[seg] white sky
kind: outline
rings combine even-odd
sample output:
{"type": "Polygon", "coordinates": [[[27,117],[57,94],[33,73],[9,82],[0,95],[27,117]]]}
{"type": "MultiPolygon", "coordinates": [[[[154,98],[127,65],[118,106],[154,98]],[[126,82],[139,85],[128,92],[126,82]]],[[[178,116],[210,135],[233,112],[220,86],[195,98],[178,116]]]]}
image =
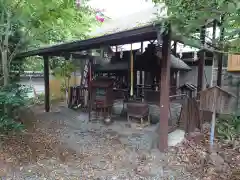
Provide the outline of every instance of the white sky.
{"type": "Polygon", "coordinates": [[[154,4],[150,1],[147,2],[146,0],[91,0],[89,4],[94,8],[105,9],[105,15],[113,19],[118,18],[122,16],[127,16],[125,15],[131,14],[135,12],[138,12],[144,9],[149,8],[154,6],[154,4]]]}

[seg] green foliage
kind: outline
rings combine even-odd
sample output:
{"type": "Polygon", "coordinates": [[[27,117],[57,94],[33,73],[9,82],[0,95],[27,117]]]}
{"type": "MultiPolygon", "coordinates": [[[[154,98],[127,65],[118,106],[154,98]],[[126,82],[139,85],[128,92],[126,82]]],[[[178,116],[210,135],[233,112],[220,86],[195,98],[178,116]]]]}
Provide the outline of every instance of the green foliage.
{"type": "MultiPolygon", "coordinates": [[[[29,58],[26,63],[21,59],[16,58],[16,55],[20,52],[48,44],[58,43],[63,41],[75,39],[82,39],[86,38],[86,33],[90,31],[92,24],[95,20],[93,11],[83,1],[80,8],[76,8],[73,0],[43,0],[39,1],[33,0],[0,0],[0,57],[1,66],[0,71],[0,85],[5,86],[0,88],[0,131],[14,130],[21,129],[22,126],[15,122],[17,115],[17,111],[19,107],[24,106],[27,100],[25,96],[27,95],[24,89],[16,85],[11,84],[15,81],[19,80],[20,74],[25,67],[28,70],[42,70],[42,62],[36,61],[38,58],[29,58]]],[[[65,77],[69,77],[66,73],[65,77]]]]}
{"type": "MultiPolygon", "coordinates": [[[[38,97],[29,98],[28,103],[28,105],[40,105],[44,104],[45,98],[45,94],[43,93],[41,93],[36,96],[38,97]]],[[[57,99],[53,96],[50,97],[50,102],[57,100],[59,99],[57,99]]]]}
{"type": "Polygon", "coordinates": [[[91,22],[94,22],[94,17],[91,9],[83,2],[79,9],[75,7],[75,3],[70,0],[55,0],[51,1],[45,0],[40,1],[30,0],[27,1],[23,0],[1,0],[0,2],[2,7],[5,7],[7,11],[11,13],[12,26],[18,25],[21,29],[21,33],[23,33],[28,41],[34,41],[38,43],[36,44],[43,43],[56,42],[65,40],[71,38],[75,36],[81,37],[85,36],[86,31],[88,31],[91,26],[91,22]]]}
{"type": "MultiPolygon", "coordinates": [[[[0,0],[0,31],[2,36],[0,39],[0,51],[2,52],[5,46],[8,47],[8,60],[11,67],[13,62],[12,60],[19,52],[38,47],[55,43],[77,39],[83,39],[87,37],[87,33],[91,30],[92,26],[97,25],[97,21],[95,19],[93,10],[85,4],[87,1],[82,2],[81,7],[77,8],[73,0],[56,0],[50,1],[44,0],[40,1],[30,0],[0,0]]],[[[42,68],[39,66],[35,67],[37,64],[33,61],[38,59],[33,56],[32,61],[28,60],[28,66],[25,62],[24,68],[26,65],[28,69],[37,69],[42,68]]],[[[23,64],[23,60],[16,60],[19,62],[14,65],[23,64]]],[[[15,69],[19,69],[18,67],[14,67],[15,69]]],[[[20,72],[23,70],[20,67],[20,72]]]]}
{"type": "Polygon", "coordinates": [[[23,125],[21,123],[17,122],[17,117],[18,117],[17,113],[19,108],[23,106],[27,103],[27,98],[28,88],[15,84],[13,84],[6,87],[1,87],[0,90],[0,133],[7,133],[10,131],[18,131],[23,129],[23,125]]]}
{"type": "Polygon", "coordinates": [[[43,58],[41,57],[29,57],[27,58],[26,58],[23,64],[23,67],[24,71],[43,71],[43,66],[44,68],[43,62],[43,58]]]}
{"type": "Polygon", "coordinates": [[[17,122],[13,119],[6,115],[2,116],[0,118],[0,133],[3,134],[8,134],[10,132],[14,132],[12,131],[16,132],[21,131],[25,128],[24,127],[20,122],[17,122]]]}
{"type": "Polygon", "coordinates": [[[67,79],[71,77],[72,72],[76,71],[75,70],[75,66],[71,63],[73,62],[67,61],[63,61],[61,65],[61,67],[56,67],[54,70],[54,75],[58,78],[67,78],[67,79]]]}
{"type": "Polygon", "coordinates": [[[40,105],[44,104],[44,101],[45,97],[44,93],[39,94],[37,97],[35,97],[29,98],[29,105],[40,105]]]}
{"type": "MultiPolygon", "coordinates": [[[[166,5],[168,18],[166,20],[171,23],[173,29],[183,35],[190,37],[197,36],[199,39],[199,34],[195,34],[197,28],[198,29],[210,22],[214,20],[220,21],[221,18],[224,17],[221,23],[221,28],[225,28],[225,39],[224,43],[225,47],[219,49],[223,51],[227,47],[229,51],[240,52],[238,47],[239,47],[239,43],[234,42],[239,42],[240,36],[239,38],[240,26],[240,0],[200,0],[196,1],[186,0],[153,0],[156,4],[163,3],[166,5]]],[[[215,43],[220,46],[223,42],[220,42],[218,38],[215,43]]],[[[207,37],[208,40],[212,40],[212,37],[207,37]]]]}
{"type": "Polygon", "coordinates": [[[233,115],[229,116],[223,116],[218,118],[216,125],[217,134],[220,138],[224,140],[228,140],[230,141],[234,140],[238,137],[240,136],[240,117],[236,115],[233,115]]]}
{"type": "Polygon", "coordinates": [[[62,88],[61,86],[61,91],[64,92],[68,90],[69,88],[69,83],[71,76],[71,75],[75,70],[76,72],[76,68],[72,62],[72,61],[68,60],[70,61],[65,60],[61,60],[59,61],[58,62],[58,66],[53,69],[53,75],[58,79],[62,81],[61,84],[62,88]]]}

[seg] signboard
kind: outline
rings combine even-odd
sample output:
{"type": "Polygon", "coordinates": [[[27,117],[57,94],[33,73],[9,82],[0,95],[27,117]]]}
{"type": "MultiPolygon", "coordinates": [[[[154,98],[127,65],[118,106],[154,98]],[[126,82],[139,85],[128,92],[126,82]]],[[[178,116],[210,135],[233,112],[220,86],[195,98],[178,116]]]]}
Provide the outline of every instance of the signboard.
{"type": "Polygon", "coordinates": [[[240,71],[240,55],[236,54],[229,54],[228,57],[228,65],[227,70],[229,71],[233,71],[235,72],[240,71]]]}
{"type": "Polygon", "coordinates": [[[106,89],[104,88],[96,88],[96,96],[106,96],[106,89]]]}

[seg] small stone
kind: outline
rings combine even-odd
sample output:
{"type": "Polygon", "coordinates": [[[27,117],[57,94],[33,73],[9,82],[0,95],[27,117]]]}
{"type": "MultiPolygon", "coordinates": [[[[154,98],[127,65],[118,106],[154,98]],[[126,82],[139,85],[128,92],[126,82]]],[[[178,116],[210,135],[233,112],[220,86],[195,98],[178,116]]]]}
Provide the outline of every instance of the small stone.
{"type": "Polygon", "coordinates": [[[204,177],[203,180],[211,180],[211,177],[204,177]]]}
{"type": "Polygon", "coordinates": [[[210,155],[210,159],[212,162],[214,166],[215,164],[215,166],[224,164],[224,160],[221,156],[216,153],[211,153],[210,155]]]}
{"type": "Polygon", "coordinates": [[[149,165],[141,165],[139,166],[135,169],[136,173],[137,174],[144,177],[151,175],[151,169],[149,165]]]}
{"type": "Polygon", "coordinates": [[[6,168],[0,168],[0,177],[3,177],[7,175],[7,171],[6,168]]]}
{"type": "Polygon", "coordinates": [[[190,133],[190,134],[186,136],[186,138],[188,141],[192,141],[197,144],[200,144],[201,142],[204,138],[204,134],[203,134],[199,132],[193,132],[195,133],[190,133]]]}

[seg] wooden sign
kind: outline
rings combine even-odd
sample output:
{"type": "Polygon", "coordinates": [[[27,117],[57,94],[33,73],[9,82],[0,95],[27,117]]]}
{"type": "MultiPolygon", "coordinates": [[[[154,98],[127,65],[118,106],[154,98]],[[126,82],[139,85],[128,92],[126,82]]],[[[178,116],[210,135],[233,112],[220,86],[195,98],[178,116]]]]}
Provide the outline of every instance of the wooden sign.
{"type": "Polygon", "coordinates": [[[212,112],[211,130],[210,137],[210,148],[211,152],[213,150],[214,138],[215,129],[216,113],[220,113],[227,112],[230,110],[230,106],[233,95],[217,86],[206,89],[200,92],[200,109],[203,110],[212,112]]]}
{"type": "Polygon", "coordinates": [[[217,86],[216,86],[204,90],[200,92],[200,110],[208,111],[212,112],[221,113],[227,113],[229,112],[232,99],[235,96],[230,93],[224,90],[217,86]]]}
{"type": "Polygon", "coordinates": [[[240,55],[236,54],[229,54],[228,57],[228,65],[227,70],[230,71],[236,71],[234,72],[240,71],[240,55]]]}

